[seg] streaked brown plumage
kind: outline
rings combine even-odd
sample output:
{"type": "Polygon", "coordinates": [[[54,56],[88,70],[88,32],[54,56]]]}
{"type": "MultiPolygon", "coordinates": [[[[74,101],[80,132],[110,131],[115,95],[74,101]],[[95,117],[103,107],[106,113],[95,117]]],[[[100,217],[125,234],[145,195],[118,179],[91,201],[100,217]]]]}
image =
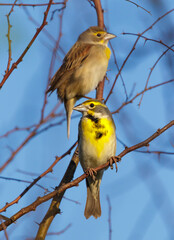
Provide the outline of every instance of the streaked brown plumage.
{"type": "Polygon", "coordinates": [[[68,138],[70,133],[70,121],[73,107],[76,101],[97,87],[98,83],[103,80],[103,78],[107,70],[108,63],[110,56],[110,50],[107,46],[108,40],[116,36],[108,33],[102,29],[98,27],[91,27],[80,35],[77,41],[70,50],[65,57],[61,66],[53,77],[50,83],[50,86],[47,92],[52,92],[57,89],[58,98],[59,97],[63,103],[64,102],[67,118],[67,126],[68,138]]]}

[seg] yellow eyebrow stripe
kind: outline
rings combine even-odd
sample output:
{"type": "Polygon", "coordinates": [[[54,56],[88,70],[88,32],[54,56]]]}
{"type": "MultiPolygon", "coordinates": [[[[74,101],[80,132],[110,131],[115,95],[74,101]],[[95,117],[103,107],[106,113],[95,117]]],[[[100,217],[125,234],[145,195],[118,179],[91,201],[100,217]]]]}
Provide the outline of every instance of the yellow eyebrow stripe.
{"type": "Polygon", "coordinates": [[[95,101],[92,101],[91,99],[86,101],[82,104],[85,105],[89,105],[89,103],[93,103],[95,106],[99,105],[105,107],[106,109],[106,105],[103,104],[103,103],[95,101]]]}
{"type": "Polygon", "coordinates": [[[98,31],[94,33],[94,35],[101,34],[105,33],[103,32],[105,31],[98,31]]]}

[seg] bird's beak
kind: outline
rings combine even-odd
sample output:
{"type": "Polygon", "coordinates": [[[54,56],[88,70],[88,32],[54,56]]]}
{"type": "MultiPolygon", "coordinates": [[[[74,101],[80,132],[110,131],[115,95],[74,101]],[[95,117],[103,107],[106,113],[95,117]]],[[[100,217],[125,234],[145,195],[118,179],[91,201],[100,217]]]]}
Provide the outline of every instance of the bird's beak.
{"type": "Polygon", "coordinates": [[[80,112],[82,112],[82,113],[87,111],[88,110],[86,106],[82,104],[76,106],[72,109],[80,112]]]}
{"type": "Polygon", "coordinates": [[[105,40],[109,40],[114,38],[118,36],[115,35],[110,33],[107,33],[104,37],[105,40]]]}

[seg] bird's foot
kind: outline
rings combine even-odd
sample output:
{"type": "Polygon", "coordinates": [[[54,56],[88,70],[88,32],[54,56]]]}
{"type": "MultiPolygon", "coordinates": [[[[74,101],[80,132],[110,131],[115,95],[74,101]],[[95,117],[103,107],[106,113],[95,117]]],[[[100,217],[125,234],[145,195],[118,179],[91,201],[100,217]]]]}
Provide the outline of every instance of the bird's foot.
{"type": "Polygon", "coordinates": [[[109,160],[109,165],[112,170],[113,168],[113,164],[115,164],[116,170],[117,173],[118,169],[117,162],[120,162],[121,160],[122,159],[118,156],[113,156],[115,157],[111,157],[109,160]]]}
{"type": "Polygon", "coordinates": [[[89,175],[93,180],[94,182],[96,178],[95,174],[96,176],[97,172],[94,168],[89,168],[85,170],[85,173],[88,174],[89,174],[89,175]]]}

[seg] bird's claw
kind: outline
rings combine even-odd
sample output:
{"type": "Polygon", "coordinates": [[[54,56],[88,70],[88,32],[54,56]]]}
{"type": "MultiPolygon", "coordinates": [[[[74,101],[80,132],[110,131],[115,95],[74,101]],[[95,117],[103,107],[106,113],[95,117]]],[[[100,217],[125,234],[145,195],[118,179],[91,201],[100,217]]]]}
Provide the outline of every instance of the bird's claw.
{"type": "Polygon", "coordinates": [[[93,180],[94,182],[96,178],[95,174],[96,176],[97,172],[94,168],[87,168],[89,169],[85,170],[85,173],[88,174],[89,174],[89,175],[93,180]]]}
{"type": "Polygon", "coordinates": [[[109,160],[109,165],[112,170],[113,168],[113,164],[115,164],[116,170],[117,173],[118,169],[117,162],[121,161],[121,158],[117,156],[113,156],[115,157],[111,157],[109,160]]]}

